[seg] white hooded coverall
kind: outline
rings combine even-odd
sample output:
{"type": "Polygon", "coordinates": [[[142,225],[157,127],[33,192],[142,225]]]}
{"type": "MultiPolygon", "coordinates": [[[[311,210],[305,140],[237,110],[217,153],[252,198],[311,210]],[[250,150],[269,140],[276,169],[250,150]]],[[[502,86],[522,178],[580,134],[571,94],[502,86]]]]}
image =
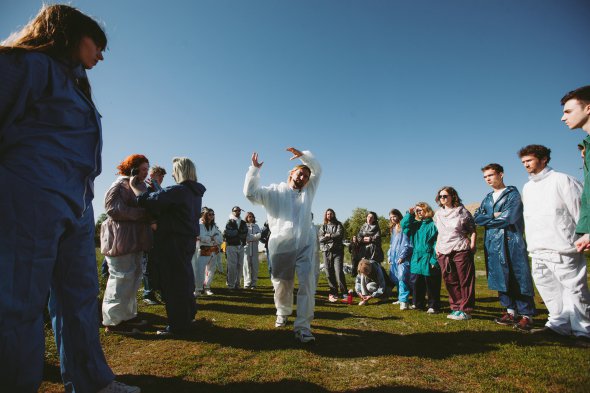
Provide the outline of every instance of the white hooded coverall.
{"type": "Polygon", "coordinates": [[[299,284],[297,296],[297,317],[294,323],[294,331],[309,330],[314,314],[316,281],[315,276],[314,256],[316,237],[316,233],[312,231],[311,208],[321,175],[321,167],[310,151],[303,151],[300,160],[311,169],[311,175],[308,182],[304,188],[300,190],[291,189],[287,183],[273,184],[267,187],[260,187],[259,167],[250,166],[246,175],[244,187],[244,193],[248,200],[265,208],[271,234],[268,244],[272,270],[271,280],[275,289],[274,300],[278,315],[286,316],[292,314],[293,300],[294,277],[297,272],[299,284]]]}
{"type": "Polygon", "coordinates": [[[582,185],[574,178],[547,167],[539,173],[531,176],[524,186],[522,199],[524,207],[523,214],[525,222],[525,230],[528,252],[532,259],[532,275],[538,291],[544,301],[549,313],[547,327],[560,334],[590,337],[590,298],[587,282],[585,255],[576,251],[574,242],[578,237],[575,232],[579,213],[582,185]]]}

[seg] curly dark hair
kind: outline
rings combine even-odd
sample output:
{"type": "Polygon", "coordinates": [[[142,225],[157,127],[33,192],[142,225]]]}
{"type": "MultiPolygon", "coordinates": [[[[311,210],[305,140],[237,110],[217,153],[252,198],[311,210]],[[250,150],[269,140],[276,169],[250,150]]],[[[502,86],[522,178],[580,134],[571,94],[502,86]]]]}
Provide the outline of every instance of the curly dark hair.
{"type": "Polygon", "coordinates": [[[518,152],[518,156],[521,158],[525,156],[531,155],[535,157],[540,160],[546,159],[546,163],[549,163],[551,156],[550,158],[551,149],[550,149],[542,145],[531,144],[533,145],[528,145],[522,148],[518,152]]]}

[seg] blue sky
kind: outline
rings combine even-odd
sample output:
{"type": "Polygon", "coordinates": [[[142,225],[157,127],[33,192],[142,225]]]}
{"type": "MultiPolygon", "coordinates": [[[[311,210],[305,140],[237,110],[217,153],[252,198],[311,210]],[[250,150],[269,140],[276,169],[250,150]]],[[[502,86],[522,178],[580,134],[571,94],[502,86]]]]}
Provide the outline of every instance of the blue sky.
{"type": "MultiPolygon", "coordinates": [[[[103,62],[89,72],[94,98],[103,117],[103,174],[96,180],[95,215],[103,213],[103,196],[115,177],[117,163],[130,154],[139,152],[170,171],[173,156],[189,156],[197,164],[199,180],[208,188],[203,204],[215,209],[222,224],[234,205],[253,211],[263,221],[263,209],[251,205],[242,194],[243,180],[253,151],[258,151],[263,162],[262,184],[283,181],[293,165],[284,149],[289,146],[311,150],[322,163],[324,173],[313,208],[318,223],[326,208],[332,207],[342,221],[357,207],[363,207],[385,216],[392,207],[403,210],[419,200],[432,203],[437,189],[444,185],[455,186],[465,203],[480,202],[488,191],[479,168],[492,161],[504,165],[506,182],[521,189],[527,178],[515,151],[529,143],[544,144],[552,149],[552,167],[582,179],[581,161],[575,145],[586,135],[579,130],[571,132],[561,122],[560,98],[568,91],[590,83],[590,53],[585,42],[590,35],[590,3],[584,0],[542,1],[538,0],[306,1],[260,0],[162,1],[83,0],[70,3],[102,22],[110,41],[103,62]]],[[[41,1],[3,0],[0,15],[0,37],[4,38],[25,24],[40,9],[41,1]]],[[[163,185],[171,185],[173,181],[168,175],[163,185]]]]}

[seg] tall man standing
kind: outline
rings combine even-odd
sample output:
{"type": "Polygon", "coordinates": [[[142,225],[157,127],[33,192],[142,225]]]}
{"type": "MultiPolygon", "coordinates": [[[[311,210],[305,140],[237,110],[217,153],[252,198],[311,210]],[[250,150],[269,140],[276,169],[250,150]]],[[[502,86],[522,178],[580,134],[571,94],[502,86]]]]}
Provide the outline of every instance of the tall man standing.
{"type": "Polygon", "coordinates": [[[311,208],[321,175],[321,166],[309,151],[300,151],[292,147],[286,149],[293,154],[291,160],[298,158],[304,163],[292,169],[287,182],[283,182],[265,187],[260,187],[259,183],[260,179],[259,172],[263,163],[258,161],[258,154],[254,152],[251,158],[252,163],[246,175],[243,194],[253,203],[262,205],[266,210],[271,233],[268,244],[272,271],[271,279],[275,290],[274,299],[277,312],[276,327],[286,326],[288,317],[292,312],[294,279],[297,272],[299,284],[297,296],[297,317],[294,323],[295,338],[303,343],[314,341],[315,339],[311,332],[311,324],[314,314],[316,281],[313,263],[316,238],[315,231],[312,231],[311,208]]]}
{"type": "Polygon", "coordinates": [[[528,145],[517,152],[529,176],[529,181],[524,185],[523,194],[525,229],[529,254],[532,258],[532,268],[535,284],[549,311],[549,315],[544,331],[567,336],[571,334],[580,337],[590,339],[590,295],[588,290],[585,259],[583,254],[578,252],[574,243],[577,239],[576,225],[579,214],[582,185],[574,178],[554,170],[547,165],[550,160],[550,149],[541,145],[528,145]]]}
{"type": "Polygon", "coordinates": [[[227,276],[227,286],[231,289],[239,289],[243,267],[244,251],[248,230],[246,222],[240,218],[242,209],[238,206],[234,206],[227,222],[223,235],[226,242],[227,276]]]}
{"type": "Polygon", "coordinates": [[[498,291],[500,303],[507,311],[499,318],[495,318],[495,322],[501,325],[510,326],[520,329],[521,325],[528,327],[535,312],[534,291],[525,242],[523,238],[524,227],[523,210],[520,194],[515,186],[506,186],[503,181],[504,170],[502,166],[496,163],[492,163],[482,168],[484,180],[493,189],[484,199],[474,215],[475,224],[485,227],[484,246],[489,289],[498,291]]]}
{"type": "MultiPolygon", "coordinates": [[[[561,119],[571,130],[580,128],[587,133],[590,134],[590,85],[581,87],[566,94],[561,100],[563,107],[563,115],[561,119]]],[[[576,232],[582,235],[575,243],[577,250],[582,251],[590,248],[590,155],[586,156],[584,153],[590,150],[590,136],[588,135],[579,146],[584,162],[584,185],[581,203],[580,215],[577,223],[576,232]]]]}

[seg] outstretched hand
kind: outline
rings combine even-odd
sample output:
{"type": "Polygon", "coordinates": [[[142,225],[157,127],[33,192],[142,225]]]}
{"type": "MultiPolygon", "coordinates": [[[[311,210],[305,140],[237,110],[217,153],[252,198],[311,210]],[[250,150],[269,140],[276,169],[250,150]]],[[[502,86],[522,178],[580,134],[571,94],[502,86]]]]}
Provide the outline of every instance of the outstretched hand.
{"type": "Polygon", "coordinates": [[[289,159],[292,160],[296,159],[302,156],[303,154],[301,151],[293,147],[290,147],[285,150],[290,152],[294,155],[289,159]]]}
{"type": "Polygon", "coordinates": [[[258,153],[254,152],[253,153],[251,159],[252,163],[252,167],[253,166],[257,168],[260,168],[263,164],[263,162],[258,162],[258,153]]]}

